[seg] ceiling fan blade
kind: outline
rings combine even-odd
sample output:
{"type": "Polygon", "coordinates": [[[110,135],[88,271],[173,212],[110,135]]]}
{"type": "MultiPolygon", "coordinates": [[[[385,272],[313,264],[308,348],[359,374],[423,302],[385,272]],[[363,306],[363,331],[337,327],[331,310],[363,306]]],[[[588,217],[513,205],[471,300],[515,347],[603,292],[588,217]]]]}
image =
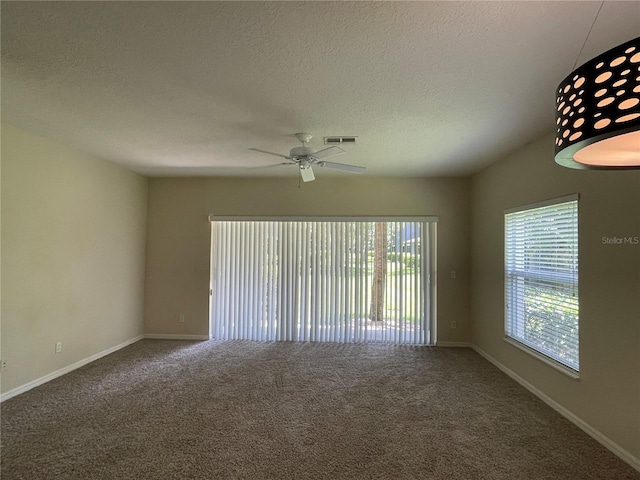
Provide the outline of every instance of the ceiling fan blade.
{"type": "Polygon", "coordinates": [[[314,153],[311,156],[317,160],[322,160],[322,159],[341,154],[346,153],[346,151],[336,146],[332,146],[314,153]]]}
{"type": "Polygon", "coordinates": [[[322,167],[332,168],[334,169],[346,171],[359,174],[364,172],[367,169],[364,167],[346,164],[331,162],[327,162],[323,161],[316,164],[322,167]]]}
{"type": "Polygon", "coordinates": [[[311,166],[303,167],[302,165],[300,168],[300,175],[304,183],[305,182],[309,182],[315,180],[315,177],[312,169],[311,166]]]}
{"type": "Polygon", "coordinates": [[[259,152],[276,156],[287,159],[291,160],[291,157],[284,155],[267,151],[259,149],[253,148],[249,148],[249,150],[255,151],[259,152]]]}
{"type": "Polygon", "coordinates": [[[247,169],[263,169],[277,167],[289,165],[295,165],[295,162],[281,162],[283,163],[272,164],[264,166],[247,167],[249,168],[247,169]]]}

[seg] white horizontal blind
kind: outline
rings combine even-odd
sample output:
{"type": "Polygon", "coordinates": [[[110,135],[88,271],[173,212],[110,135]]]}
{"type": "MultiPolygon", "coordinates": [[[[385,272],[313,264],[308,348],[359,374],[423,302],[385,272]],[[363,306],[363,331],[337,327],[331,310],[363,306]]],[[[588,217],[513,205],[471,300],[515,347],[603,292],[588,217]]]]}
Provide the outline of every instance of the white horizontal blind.
{"type": "Polygon", "coordinates": [[[505,214],[505,304],[506,334],[513,339],[574,370],[579,371],[579,313],[578,290],[578,202],[576,197],[571,197],[576,199],[512,212],[505,214]]]}
{"type": "Polygon", "coordinates": [[[382,342],[410,344],[429,344],[431,340],[430,274],[434,268],[430,245],[435,238],[435,223],[424,221],[387,222],[387,258],[383,299],[373,299],[372,284],[375,253],[372,248],[376,222],[366,221],[214,221],[212,225],[212,279],[211,320],[213,337],[220,339],[243,339],[281,341],[382,342]],[[383,302],[384,317],[376,322],[371,319],[371,310],[377,301],[383,302]]]}

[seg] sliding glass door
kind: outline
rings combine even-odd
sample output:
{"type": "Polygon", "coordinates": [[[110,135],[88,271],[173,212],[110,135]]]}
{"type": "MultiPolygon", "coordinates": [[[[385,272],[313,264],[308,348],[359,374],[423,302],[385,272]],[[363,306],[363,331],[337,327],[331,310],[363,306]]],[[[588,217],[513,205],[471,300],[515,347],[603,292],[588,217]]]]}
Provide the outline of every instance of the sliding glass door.
{"type": "Polygon", "coordinates": [[[214,338],[278,341],[378,342],[424,345],[433,343],[435,271],[434,252],[436,229],[435,218],[318,219],[247,219],[211,217],[212,240],[211,247],[211,333],[214,338]]]}

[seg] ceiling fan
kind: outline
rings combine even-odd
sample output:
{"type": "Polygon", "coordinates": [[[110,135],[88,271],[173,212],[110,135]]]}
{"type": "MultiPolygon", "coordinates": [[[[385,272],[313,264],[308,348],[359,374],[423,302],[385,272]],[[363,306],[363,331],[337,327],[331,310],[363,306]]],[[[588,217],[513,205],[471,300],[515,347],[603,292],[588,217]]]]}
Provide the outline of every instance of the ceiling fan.
{"type": "Polygon", "coordinates": [[[276,167],[286,165],[295,165],[299,167],[300,176],[304,182],[309,182],[315,180],[315,178],[312,166],[324,167],[356,173],[362,173],[367,169],[364,167],[327,161],[324,159],[347,152],[335,145],[319,151],[315,151],[306,145],[312,137],[311,134],[302,132],[295,135],[298,140],[303,144],[299,147],[295,147],[290,150],[289,155],[284,155],[250,147],[251,150],[276,156],[286,159],[288,161],[262,167],[253,167],[256,168],[265,168],[276,167]]]}

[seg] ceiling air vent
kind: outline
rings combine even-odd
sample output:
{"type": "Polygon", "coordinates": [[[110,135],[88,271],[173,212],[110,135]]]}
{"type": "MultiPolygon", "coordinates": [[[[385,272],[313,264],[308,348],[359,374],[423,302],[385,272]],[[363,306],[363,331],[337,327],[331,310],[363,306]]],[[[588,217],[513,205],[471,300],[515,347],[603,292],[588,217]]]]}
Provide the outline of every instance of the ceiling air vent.
{"type": "Polygon", "coordinates": [[[324,137],[324,143],[327,144],[355,144],[358,137],[356,136],[330,136],[328,137],[324,137]]]}

